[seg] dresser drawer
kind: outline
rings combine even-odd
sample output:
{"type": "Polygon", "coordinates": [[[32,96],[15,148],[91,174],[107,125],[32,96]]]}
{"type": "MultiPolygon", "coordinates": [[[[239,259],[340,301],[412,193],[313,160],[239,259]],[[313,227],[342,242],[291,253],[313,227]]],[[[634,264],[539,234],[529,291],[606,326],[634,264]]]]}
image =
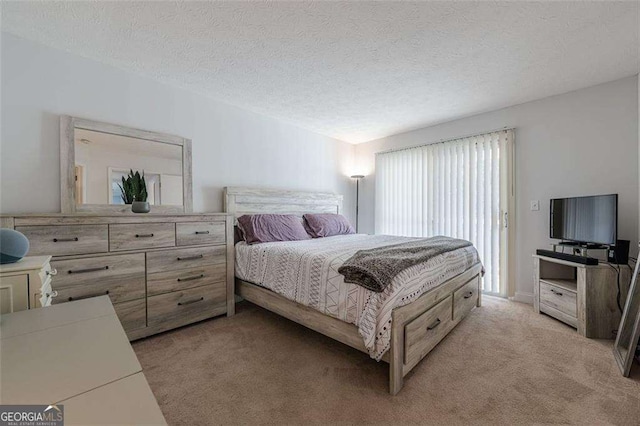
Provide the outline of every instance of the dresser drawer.
{"type": "Polygon", "coordinates": [[[205,265],[218,264],[226,264],[226,246],[214,246],[210,247],[202,247],[183,249],[166,250],[151,252],[147,253],[147,267],[148,273],[153,273],[171,271],[196,267],[201,267],[205,265]]]}
{"type": "Polygon", "coordinates": [[[148,314],[147,323],[149,327],[161,325],[172,328],[217,315],[226,312],[226,287],[217,285],[208,285],[200,287],[153,296],[147,298],[147,310],[148,314]]]}
{"type": "Polygon", "coordinates": [[[52,267],[58,271],[52,282],[52,288],[59,293],[53,301],[54,304],[91,297],[108,294],[114,304],[121,302],[145,297],[145,259],[143,253],[106,256],[68,260],[55,260],[51,262],[52,267]]]}
{"type": "Polygon", "coordinates": [[[187,223],[176,223],[176,240],[178,246],[213,244],[224,244],[226,241],[226,226],[225,222],[191,222],[187,223]]]}
{"type": "Polygon", "coordinates": [[[42,255],[49,255],[56,256],[108,252],[108,225],[61,225],[59,226],[21,226],[14,228],[18,231],[24,234],[28,239],[30,243],[29,256],[42,255]]]}
{"type": "Polygon", "coordinates": [[[544,304],[572,317],[577,317],[577,300],[576,293],[559,287],[548,284],[544,282],[540,282],[540,304],[544,304]]]}
{"type": "Polygon", "coordinates": [[[173,271],[161,272],[148,275],[147,280],[147,289],[148,295],[152,295],[164,293],[217,283],[222,287],[226,286],[226,264],[218,264],[173,271]]]}
{"type": "Polygon", "coordinates": [[[407,365],[412,365],[420,361],[424,355],[431,351],[446,335],[450,331],[454,324],[452,317],[452,295],[449,296],[422,314],[405,326],[405,340],[404,363],[407,365]]]}
{"type": "Polygon", "coordinates": [[[473,279],[454,292],[453,301],[453,320],[457,323],[463,318],[476,306],[478,299],[478,279],[473,279]]]}
{"type": "Polygon", "coordinates": [[[139,224],[117,224],[109,225],[109,243],[110,251],[117,251],[167,247],[175,246],[175,223],[141,223],[139,224]]]}
{"type": "Polygon", "coordinates": [[[113,307],[125,331],[130,331],[146,327],[146,299],[143,298],[114,304],[113,307]]]}

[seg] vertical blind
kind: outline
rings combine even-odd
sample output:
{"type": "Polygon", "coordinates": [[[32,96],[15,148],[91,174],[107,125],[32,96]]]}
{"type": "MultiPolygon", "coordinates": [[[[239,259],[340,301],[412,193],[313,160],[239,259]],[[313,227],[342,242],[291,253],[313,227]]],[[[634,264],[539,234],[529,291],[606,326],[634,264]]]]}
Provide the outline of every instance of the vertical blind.
{"type": "Polygon", "coordinates": [[[376,194],[375,225],[377,234],[385,234],[424,237],[442,235],[466,239],[472,242],[477,249],[486,271],[483,283],[483,290],[490,293],[505,294],[500,284],[501,246],[501,207],[502,192],[506,191],[504,163],[501,159],[501,153],[506,153],[505,146],[513,137],[513,130],[505,130],[450,141],[391,152],[381,153],[376,156],[376,194]]]}

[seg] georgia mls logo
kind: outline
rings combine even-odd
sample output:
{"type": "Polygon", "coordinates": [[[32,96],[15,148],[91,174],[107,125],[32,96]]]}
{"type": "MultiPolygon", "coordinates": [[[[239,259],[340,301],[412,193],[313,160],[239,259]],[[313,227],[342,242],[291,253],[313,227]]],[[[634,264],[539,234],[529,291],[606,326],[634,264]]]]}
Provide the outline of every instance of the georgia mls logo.
{"type": "Polygon", "coordinates": [[[61,408],[59,408],[55,405],[49,405],[44,411],[45,413],[50,410],[55,410],[59,413],[63,413],[62,412],[61,408]]]}
{"type": "Polygon", "coordinates": [[[64,405],[0,405],[0,426],[64,426],[64,405]]]}

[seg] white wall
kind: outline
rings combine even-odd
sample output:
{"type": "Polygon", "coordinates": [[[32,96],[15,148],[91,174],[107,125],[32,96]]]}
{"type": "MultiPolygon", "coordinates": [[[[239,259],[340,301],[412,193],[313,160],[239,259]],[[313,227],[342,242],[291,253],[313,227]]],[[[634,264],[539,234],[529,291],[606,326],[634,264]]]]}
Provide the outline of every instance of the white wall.
{"type": "Polygon", "coordinates": [[[518,300],[532,301],[532,255],[536,248],[548,248],[550,241],[548,237],[548,208],[550,199],[556,197],[612,193],[619,193],[619,238],[632,240],[632,247],[637,247],[639,219],[638,126],[638,77],[634,76],[593,87],[458,120],[439,125],[381,139],[356,146],[357,169],[368,176],[361,182],[360,223],[362,232],[374,232],[374,180],[375,152],[429,143],[506,127],[516,127],[516,296],[518,300]],[[530,211],[529,200],[540,200],[540,211],[530,211]]]}
{"type": "Polygon", "coordinates": [[[345,213],[352,219],[354,210],[354,185],[347,175],[362,171],[368,176],[361,182],[360,226],[361,232],[374,232],[374,152],[433,142],[510,126],[516,127],[516,177],[517,195],[516,218],[516,289],[523,301],[532,291],[531,252],[549,244],[546,206],[551,197],[616,192],[620,194],[620,238],[632,239],[632,247],[636,247],[638,238],[639,177],[638,82],[637,76],[553,97],[353,146],[171,86],[2,33],[1,52],[0,213],[59,212],[59,115],[67,114],[183,136],[193,140],[194,211],[222,211],[222,187],[229,185],[244,185],[330,191],[345,194],[345,213]],[[530,212],[529,200],[541,200],[541,212],[530,212]],[[359,166],[352,169],[355,150],[359,166]]]}
{"type": "Polygon", "coordinates": [[[1,49],[1,107],[0,178],[1,184],[0,213],[55,212],[60,211],[59,176],[59,115],[65,114],[187,137],[193,140],[194,211],[222,211],[222,187],[232,185],[275,187],[292,189],[329,191],[345,195],[345,214],[352,219],[355,208],[355,185],[347,176],[352,173],[354,146],[213,100],[203,96],[22,39],[2,32],[1,49]]]}

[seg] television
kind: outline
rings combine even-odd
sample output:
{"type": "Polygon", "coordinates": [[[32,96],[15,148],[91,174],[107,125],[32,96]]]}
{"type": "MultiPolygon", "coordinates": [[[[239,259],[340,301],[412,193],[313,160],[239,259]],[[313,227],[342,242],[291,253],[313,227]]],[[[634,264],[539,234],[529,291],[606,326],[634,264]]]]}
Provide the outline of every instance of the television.
{"type": "Polygon", "coordinates": [[[617,238],[617,218],[618,194],[552,199],[550,203],[550,238],[565,241],[586,244],[615,245],[617,238]]]}

